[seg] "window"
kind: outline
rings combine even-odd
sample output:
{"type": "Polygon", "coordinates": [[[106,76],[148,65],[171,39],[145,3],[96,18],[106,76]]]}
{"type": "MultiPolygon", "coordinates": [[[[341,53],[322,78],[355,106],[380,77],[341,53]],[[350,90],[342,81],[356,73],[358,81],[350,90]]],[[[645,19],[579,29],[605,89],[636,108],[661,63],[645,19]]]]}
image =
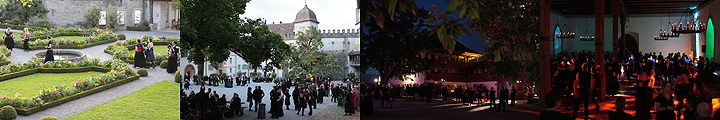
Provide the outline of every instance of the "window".
{"type": "Polygon", "coordinates": [[[137,9],[133,12],[135,12],[134,19],[134,23],[136,24],[140,24],[141,20],[141,15],[142,13],[140,12],[142,11],[136,8],[137,9]]]}
{"type": "Polygon", "coordinates": [[[714,49],[715,51],[714,42],[714,26],[712,20],[712,18],[709,18],[707,24],[706,28],[707,27],[705,35],[706,35],[706,39],[705,37],[706,43],[706,49],[705,56],[709,58],[714,58],[714,49]]]}
{"type": "Polygon", "coordinates": [[[237,69],[239,70],[243,69],[241,67],[241,65],[237,65],[237,69]]]}
{"type": "MultiPolygon", "coordinates": [[[[561,48],[562,42],[560,38],[557,38],[557,36],[555,36],[554,44],[554,48],[555,52],[554,55],[556,55],[562,51],[561,48]]],[[[556,26],[555,33],[557,34],[561,33],[560,27],[558,26],[556,26]]]]}
{"type": "Polygon", "coordinates": [[[99,25],[105,25],[106,24],[105,17],[107,12],[105,11],[100,11],[100,14],[99,25]]]}
{"type": "Polygon", "coordinates": [[[209,69],[207,70],[212,70],[212,67],[209,63],[207,68],[209,69]]]}

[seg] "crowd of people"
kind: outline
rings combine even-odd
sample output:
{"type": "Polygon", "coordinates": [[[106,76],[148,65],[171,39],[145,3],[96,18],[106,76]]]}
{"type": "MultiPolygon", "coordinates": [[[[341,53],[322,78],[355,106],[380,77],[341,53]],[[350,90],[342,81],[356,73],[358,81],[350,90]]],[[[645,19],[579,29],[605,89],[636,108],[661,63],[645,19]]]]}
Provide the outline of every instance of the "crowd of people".
{"type": "MultiPolygon", "coordinates": [[[[279,118],[285,116],[283,106],[285,106],[285,110],[293,110],[289,107],[293,105],[296,115],[313,115],[313,109],[317,109],[317,105],[325,103],[322,98],[332,96],[331,102],[338,102],[338,106],[345,106],[345,115],[353,115],[356,108],[355,100],[357,97],[357,92],[353,89],[351,81],[347,81],[346,84],[335,84],[327,80],[319,80],[305,84],[301,84],[291,88],[290,79],[284,79],[276,82],[276,85],[268,92],[270,103],[267,112],[271,114],[271,118],[279,118]],[[339,100],[350,100],[342,104],[340,104],[339,100]]],[[[230,113],[234,115],[242,114],[243,109],[242,104],[248,103],[247,110],[258,112],[263,99],[266,99],[266,94],[261,86],[248,87],[246,101],[242,102],[238,93],[233,93],[233,98],[228,102],[226,101],[225,94],[219,95],[209,88],[205,93],[205,86],[201,85],[200,92],[190,91],[189,96],[182,92],[181,106],[183,117],[193,116],[203,119],[219,119],[225,113],[230,113]],[[226,103],[231,103],[229,107],[226,103]]],[[[221,76],[207,77],[211,79],[228,79],[231,77],[221,76]]],[[[232,82],[232,80],[225,80],[225,82],[232,82]]],[[[189,81],[189,77],[184,81],[189,81]]],[[[204,81],[199,81],[202,85],[204,81]]],[[[244,77],[235,79],[244,79],[244,77]]],[[[212,84],[211,80],[207,80],[212,84]]]]}
{"type": "Polygon", "coordinates": [[[453,97],[454,101],[462,103],[464,105],[470,105],[474,104],[478,105],[482,105],[486,102],[489,102],[491,109],[498,111],[505,111],[505,105],[515,105],[518,91],[514,87],[510,87],[501,85],[497,92],[494,87],[486,88],[488,87],[482,84],[470,86],[462,86],[444,85],[436,83],[407,84],[403,85],[394,85],[390,82],[388,85],[380,84],[367,84],[363,83],[361,86],[361,101],[362,107],[361,114],[373,114],[373,109],[372,100],[380,100],[380,108],[393,108],[393,103],[395,96],[401,96],[426,102],[426,104],[430,105],[433,99],[438,97],[444,101],[447,101],[449,97],[453,97]]]}
{"type": "MultiPolygon", "coordinates": [[[[141,39],[138,39],[134,42],[138,43],[135,46],[134,63],[134,67],[137,68],[150,68],[150,67],[154,68],[158,65],[155,64],[154,47],[153,39],[152,38],[148,38],[145,44],[143,44],[141,39]]],[[[178,65],[177,61],[179,54],[179,48],[177,45],[177,41],[174,41],[166,47],[168,48],[167,54],[169,55],[168,59],[167,72],[170,73],[174,73],[177,69],[177,65],[178,65]]]]}
{"type": "MultiPolygon", "coordinates": [[[[595,105],[595,110],[599,110],[598,99],[601,95],[601,86],[599,85],[602,81],[599,70],[604,68],[606,79],[605,95],[612,96],[618,93],[621,81],[629,80],[635,92],[635,106],[637,119],[651,119],[650,109],[655,108],[658,120],[663,119],[679,119],[683,114],[685,119],[705,118],[709,109],[706,105],[712,105],[712,98],[705,88],[705,83],[714,82],[718,78],[713,74],[716,65],[711,59],[702,57],[694,58],[685,54],[675,53],[670,53],[665,56],[661,54],[624,51],[612,56],[609,51],[604,54],[606,64],[602,67],[595,61],[593,52],[570,53],[562,52],[558,54],[553,69],[554,75],[552,90],[548,95],[546,103],[548,111],[573,109],[572,118],[576,118],[580,103],[584,103],[584,118],[588,120],[588,101],[593,101],[595,105]],[[676,106],[671,102],[675,99],[679,102],[676,106]],[[662,90],[655,89],[656,84],[660,86],[662,90]]],[[[619,108],[617,112],[611,114],[610,118],[626,118],[622,111],[620,104],[616,104],[619,108]]],[[[616,103],[625,102],[623,96],[619,96],[616,103]]],[[[546,114],[555,114],[553,111],[546,114]]]]}

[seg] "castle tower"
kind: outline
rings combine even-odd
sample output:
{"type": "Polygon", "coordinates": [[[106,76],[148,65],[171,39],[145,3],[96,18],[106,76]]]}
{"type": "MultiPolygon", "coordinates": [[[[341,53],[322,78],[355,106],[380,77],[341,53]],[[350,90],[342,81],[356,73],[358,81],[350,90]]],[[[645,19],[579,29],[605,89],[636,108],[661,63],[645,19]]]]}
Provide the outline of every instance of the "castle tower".
{"type": "Polygon", "coordinates": [[[293,21],[294,27],[293,32],[296,33],[299,31],[307,30],[311,26],[316,28],[317,30],[319,23],[314,12],[307,7],[307,5],[305,5],[305,7],[299,11],[296,15],[296,18],[294,22],[293,21]]]}

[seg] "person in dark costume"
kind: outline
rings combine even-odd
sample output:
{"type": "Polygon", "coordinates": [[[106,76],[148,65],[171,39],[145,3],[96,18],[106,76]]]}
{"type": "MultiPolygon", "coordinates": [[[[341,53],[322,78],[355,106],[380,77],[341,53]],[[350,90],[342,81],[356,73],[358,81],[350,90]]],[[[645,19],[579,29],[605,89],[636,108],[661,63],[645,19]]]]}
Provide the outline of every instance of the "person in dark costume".
{"type": "Polygon", "coordinates": [[[154,48],[154,43],[152,42],[152,38],[149,38],[148,40],[146,52],[145,51],[146,55],[146,61],[150,63],[146,66],[146,68],[150,68],[149,67],[151,63],[153,68],[154,68],[157,66],[154,62],[155,58],[156,59],[154,55],[153,46],[154,48]]]}
{"type": "Polygon", "coordinates": [[[592,74],[589,70],[590,65],[586,63],[585,62],[582,66],[582,71],[579,72],[575,75],[577,76],[574,85],[575,96],[576,96],[574,101],[573,110],[573,118],[577,118],[577,111],[579,110],[579,106],[581,102],[584,103],[584,107],[585,119],[589,118],[588,114],[589,114],[588,100],[589,98],[589,88],[593,88],[594,86],[594,80],[592,74]]]}
{"type": "Polygon", "coordinates": [[[304,94],[299,94],[298,99],[298,103],[300,103],[295,105],[299,105],[298,108],[298,112],[296,114],[304,116],[304,111],[306,107],[307,109],[307,105],[306,103],[307,99],[304,94]]]}
{"type": "Polygon", "coordinates": [[[25,52],[28,52],[30,49],[28,45],[29,39],[29,38],[31,35],[28,28],[24,28],[24,33],[23,48],[25,52]]]}
{"type": "Polygon", "coordinates": [[[253,99],[252,87],[248,87],[247,97],[247,101],[249,105],[248,109],[250,110],[248,111],[252,111],[253,99]]]}
{"type": "Polygon", "coordinates": [[[299,87],[301,86],[296,86],[294,90],[293,91],[292,95],[294,104],[295,110],[299,110],[300,106],[299,101],[300,103],[299,96],[300,92],[298,88],[299,87]]]}
{"type": "Polygon", "coordinates": [[[14,46],[14,42],[13,38],[14,36],[11,31],[11,28],[7,28],[7,30],[5,32],[5,37],[4,41],[5,39],[4,43],[7,48],[11,51],[13,50],[14,46]]]}
{"type": "Polygon", "coordinates": [[[255,101],[254,100],[255,104],[255,108],[257,108],[254,110],[258,110],[258,106],[262,101],[262,99],[265,95],[266,94],[262,91],[260,86],[256,86],[256,88],[253,92],[253,97],[255,101]]]}
{"type": "Polygon", "coordinates": [[[326,92],[325,91],[324,87],[321,83],[321,85],[318,89],[317,91],[318,97],[317,95],[318,99],[317,97],[317,103],[318,103],[322,104],[323,102],[323,97],[324,97],[326,92]]]}
{"type": "Polygon", "coordinates": [[[496,92],[493,86],[492,88],[491,86],[490,90],[487,95],[488,96],[488,100],[490,103],[490,107],[496,109],[496,110],[498,109],[496,105],[495,104],[495,98],[496,92]]]}
{"type": "Polygon", "coordinates": [[[499,104],[499,106],[497,112],[501,111],[500,110],[501,107],[503,112],[507,111],[505,109],[507,105],[508,93],[509,95],[508,90],[506,86],[502,86],[502,89],[500,91],[498,96],[500,101],[499,104]]]}
{"type": "Polygon", "coordinates": [[[134,63],[134,67],[140,68],[144,68],[145,66],[145,59],[143,51],[144,51],[144,47],[139,39],[135,41],[137,43],[135,48],[134,63]]]}
{"type": "Polygon", "coordinates": [[[510,106],[514,106],[516,102],[515,103],[516,99],[516,92],[517,90],[513,87],[511,91],[510,96],[511,101],[510,106]]]}
{"type": "Polygon", "coordinates": [[[373,102],[372,100],[373,96],[372,92],[369,92],[370,89],[369,86],[363,83],[364,84],[361,84],[361,104],[361,114],[365,115],[369,115],[374,114],[373,102]]]}
{"type": "Polygon", "coordinates": [[[291,95],[289,93],[289,88],[284,88],[283,91],[283,95],[285,96],[285,100],[284,100],[286,107],[287,110],[290,110],[289,107],[291,99],[290,100],[291,95]]]}
{"type": "Polygon", "coordinates": [[[168,61],[167,72],[170,73],[174,73],[177,69],[177,62],[179,49],[177,45],[177,41],[173,41],[171,45],[168,48],[168,56],[169,54],[168,61]]]}
{"type": "Polygon", "coordinates": [[[352,96],[353,96],[352,92],[346,92],[345,103],[344,108],[345,106],[345,115],[343,116],[346,116],[354,114],[355,109],[353,105],[353,101],[352,96]]]}
{"type": "Polygon", "coordinates": [[[657,112],[657,115],[656,120],[674,120],[676,119],[675,115],[673,102],[671,94],[671,85],[668,81],[663,81],[661,85],[662,87],[662,93],[658,94],[656,98],[654,99],[655,103],[655,107],[657,112]]]}
{"type": "Polygon", "coordinates": [[[46,46],[46,50],[47,49],[44,63],[50,61],[54,61],[54,56],[52,48],[53,41],[52,41],[50,36],[47,36],[48,41],[48,45],[46,46]]]}

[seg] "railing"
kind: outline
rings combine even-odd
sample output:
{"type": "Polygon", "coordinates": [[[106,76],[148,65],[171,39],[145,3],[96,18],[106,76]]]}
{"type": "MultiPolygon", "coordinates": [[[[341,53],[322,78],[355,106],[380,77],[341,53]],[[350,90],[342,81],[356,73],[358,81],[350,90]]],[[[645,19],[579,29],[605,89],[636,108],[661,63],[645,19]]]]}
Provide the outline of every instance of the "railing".
{"type": "Polygon", "coordinates": [[[350,61],[350,66],[360,66],[360,61],[350,61]]]}
{"type": "Polygon", "coordinates": [[[467,66],[471,64],[469,63],[467,63],[455,61],[448,60],[438,59],[433,59],[433,63],[436,65],[441,65],[458,66],[467,66]]]}

